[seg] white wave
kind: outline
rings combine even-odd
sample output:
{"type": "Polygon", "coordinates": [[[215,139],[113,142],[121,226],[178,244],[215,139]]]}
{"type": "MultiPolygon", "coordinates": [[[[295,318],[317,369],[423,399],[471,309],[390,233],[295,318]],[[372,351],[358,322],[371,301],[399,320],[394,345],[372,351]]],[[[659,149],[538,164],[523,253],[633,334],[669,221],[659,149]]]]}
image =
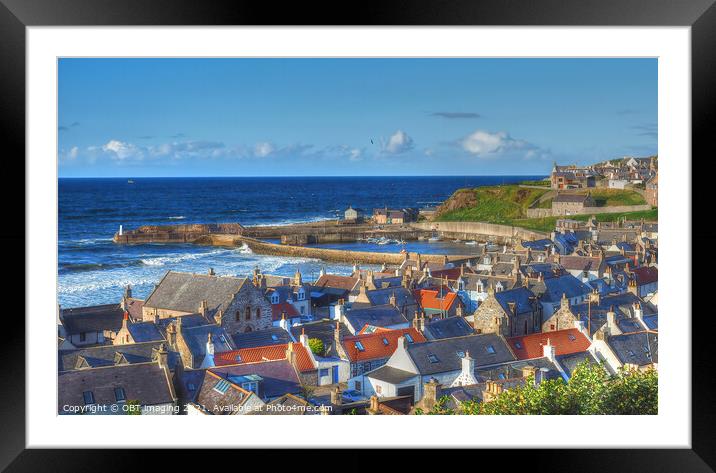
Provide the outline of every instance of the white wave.
{"type": "Polygon", "coordinates": [[[171,216],[167,218],[171,220],[181,220],[187,218],[184,216],[171,216]]]}
{"type": "Polygon", "coordinates": [[[267,221],[254,224],[248,226],[248,227],[257,226],[285,226],[297,224],[309,223],[313,223],[332,220],[337,219],[334,217],[325,217],[313,217],[298,219],[287,219],[276,222],[267,221]]]}
{"type": "Polygon", "coordinates": [[[162,256],[148,258],[144,258],[140,260],[145,266],[164,266],[168,264],[179,263],[183,261],[192,260],[209,257],[232,252],[232,250],[224,249],[219,249],[207,252],[199,252],[191,253],[193,252],[181,253],[176,255],[162,256]]]}
{"type": "Polygon", "coordinates": [[[241,247],[236,250],[240,253],[245,254],[253,254],[253,252],[246,243],[243,243],[241,247]]]}

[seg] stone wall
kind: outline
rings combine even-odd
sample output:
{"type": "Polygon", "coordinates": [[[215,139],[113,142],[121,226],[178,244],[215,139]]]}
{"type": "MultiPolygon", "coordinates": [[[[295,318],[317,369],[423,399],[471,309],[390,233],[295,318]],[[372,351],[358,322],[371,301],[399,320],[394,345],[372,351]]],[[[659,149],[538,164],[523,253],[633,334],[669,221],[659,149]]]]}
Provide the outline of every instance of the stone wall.
{"type": "MultiPolygon", "coordinates": [[[[589,207],[584,207],[579,210],[579,214],[584,215],[611,213],[622,213],[650,210],[652,206],[645,204],[641,205],[623,206],[589,207]]],[[[527,209],[527,218],[540,218],[552,216],[565,216],[565,213],[555,212],[551,209],[527,209]]]]}
{"type": "Polygon", "coordinates": [[[272,310],[271,305],[266,299],[262,290],[253,285],[248,279],[241,287],[231,303],[221,317],[220,324],[230,335],[267,329],[272,326],[272,310]]]}
{"type": "Polygon", "coordinates": [[[533,231],[513,226],[505,225],[493,224],[482,222],[436,222],[422,223],[412,223],[411,227],[425,231],[431,231],[435,230],[447,238],[459,238],[467,240],[486,240],[488,237],[504,241],[523,240],[535,240],[550,237],[547,233],[533,231]]]}
{"type": "MultiPolygon", "coordinates": [[[[275,244],[245,237],[237,237],[229,238],[221,235],[216,244],[223,245],[228,244],[228,240],[233,240],[233,246],[239,246],[244,243],[253,251],[258,254],[319,259],[326,261],[351,262],[374,264],[380,264],[384,263],[398,265],[404,260],[405,256],[400,253],[390,253],[355,251],[307,247],[275,244]]],[[[444,255],[427,255],[421,254],[421,260],[430,262],[443,263],[444,255]]],[[[470,256],[448,255],[448,260],[457,260],[469,257],[470,256]]],[[[217,237],[212,234],[212,239],[217,237]]]]}

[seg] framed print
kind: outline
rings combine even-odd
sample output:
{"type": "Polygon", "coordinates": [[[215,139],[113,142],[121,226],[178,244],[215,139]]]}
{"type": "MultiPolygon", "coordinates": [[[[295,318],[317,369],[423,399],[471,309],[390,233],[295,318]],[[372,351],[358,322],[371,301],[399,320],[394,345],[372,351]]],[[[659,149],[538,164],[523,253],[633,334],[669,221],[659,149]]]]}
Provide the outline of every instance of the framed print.
{"type": "MultiPolygon", "coordinates": [[[[25,216],[8,216],[7,246],[25,249],[25,330],[16,315],[6,322],[6,402],[0,406],[7,433],[1,462],[11,470],[111,468],[147,457],[146,448],[234,448],[301,449],[339,469],[360,462],[364,448],[464,448],[500,459],[511,448],[518,463],[581,471],[713,471],[708,340],[712,320],[691,293],[709,278],[692,277],[692,248],[707,254],[712,235],[700,224],[692,234],[692,205],[708,202],[707,161],[711,147],[716,9],[710,0],[683,2],[471,2],[406,4],[388,1],[341,17],[318,5],[278,8],[256,4],[60,2],[2,0],[2,123],[17,170],[6,174],[10,183],[25,175],[25,216]],[[135,448],[108,465],[100,448],[135,448]],[[314,448],[353,449],[322,457],[314,448]],[[26,219],[24,240],[12,222],[26,219]]],[[[294,451],[276,457],[295,462],[294,451]]]]}

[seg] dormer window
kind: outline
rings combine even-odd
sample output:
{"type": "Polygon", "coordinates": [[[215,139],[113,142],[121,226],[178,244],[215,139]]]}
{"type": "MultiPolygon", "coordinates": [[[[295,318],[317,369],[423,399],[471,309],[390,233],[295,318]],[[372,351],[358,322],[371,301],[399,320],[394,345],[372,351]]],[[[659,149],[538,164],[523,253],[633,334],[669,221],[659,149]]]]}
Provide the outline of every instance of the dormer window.
{"type": "Polygon", "coordinates": [[[433,354],[429,354],[428,357],[428,361],[429,359],[430,363],[438,363],[439,361],[439,360],[437,356],[433,354]]]}
{"type": "Polygon", "coordinates": [[[271,303],[274,304],[278,304],[279,302],[279,297],[277,293],[274,293],[271,297],[271,303]]]}
{"type": "Polygon", "coordinates": [[[298,291],[297,300],[299,300],[300,301],[305,300],[305,292],[303,288],[302,288],[298,291]]]}
{"type": "Polygon", "coordinates": [[[489,345],[485,347],[486,352],[489,354],[495,354],[495,348],[491,345],[489,345]]]}

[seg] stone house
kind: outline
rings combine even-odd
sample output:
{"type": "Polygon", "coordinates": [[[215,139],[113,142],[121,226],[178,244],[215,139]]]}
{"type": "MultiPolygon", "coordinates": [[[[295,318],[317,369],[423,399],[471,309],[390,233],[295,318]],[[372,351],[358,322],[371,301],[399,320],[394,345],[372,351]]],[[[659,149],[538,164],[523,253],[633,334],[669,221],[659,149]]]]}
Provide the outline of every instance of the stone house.
{"type": "Polygon", "coordinates": [[[58,414],[126,414],[130,401],[137,401],[143,415],[171,415],[177,413],[177,397],[174,385],[174,372],[169,365],[169,354],[163,345],[156,353],[156,362],[130,363],[58,372],[58,414]]]}
{"type": "Polygon", "coordinates": [[[585,208],[590,207],[595,207],[596,203],[589,193],[585,194],[575,194],[559,193],[552,201],[552,215],[573,215],[586,213],[585,208]]]}
{"type": "Polygon", "coordinates": [[[144,321],[157,321],[164,318],[184,316],[197,313],[221,326],[231,335],[235,333],[266,329],[272,326],[272,313],[271,306],[264,296],[265,289],[256,286],[248,278],[218,277],[211,273],[203,275],[168,271],[146,300],[142,309],[144,321]]]}
{"type": "Polygon", "coordinates": [[[59,316],[58,335],[70,344],[66,346],[81,347],[111,343],[116,337],[117,332],[121,329],[125,313],[120,304],[108,304],[102,305],[64,309],[59,308],[59,316]]]}
{"type": "Polygon", "coordinates": [[[474,315],[474,328],[477,333],[495,333],[507,337],[530,334],[539,331],[542,319],[542,308],[535,294],[529,289],[525,287],[520,287],[495,293],[491,286],[488,289],[488,296],[480,305],[474,315]]]}
{"type": "Polygon", "coordinates": [[[344,215],[344,223],[358,223],[362,221],[364,213],[362,209],[355,209],[350,205],[349,208],[345,210],[344,215]]]}
{"type": "Polygon", "coordinates": [[[645,199],[650,206],[657,207],[658,205],[658,173],[657,173],[645,183],[645,191],[644,193],[645,199]]]}
{"type": "Polygon", "coordinates": [[[283,312],[287,315],[283,318],[294,319],[293,313],[298,315],[298,319],[302,318],[310,318],[312,315],[311,299],[310,295],[311,291],[310,284],[303,284],[301,272],[297,270],[290,284],[270,287],[262,286],[260,279],[254,281],[254,285],[265,290],[266,297],[270,302],[272,310],[272,321],[275,326],[281,320],[283,312]]]}

